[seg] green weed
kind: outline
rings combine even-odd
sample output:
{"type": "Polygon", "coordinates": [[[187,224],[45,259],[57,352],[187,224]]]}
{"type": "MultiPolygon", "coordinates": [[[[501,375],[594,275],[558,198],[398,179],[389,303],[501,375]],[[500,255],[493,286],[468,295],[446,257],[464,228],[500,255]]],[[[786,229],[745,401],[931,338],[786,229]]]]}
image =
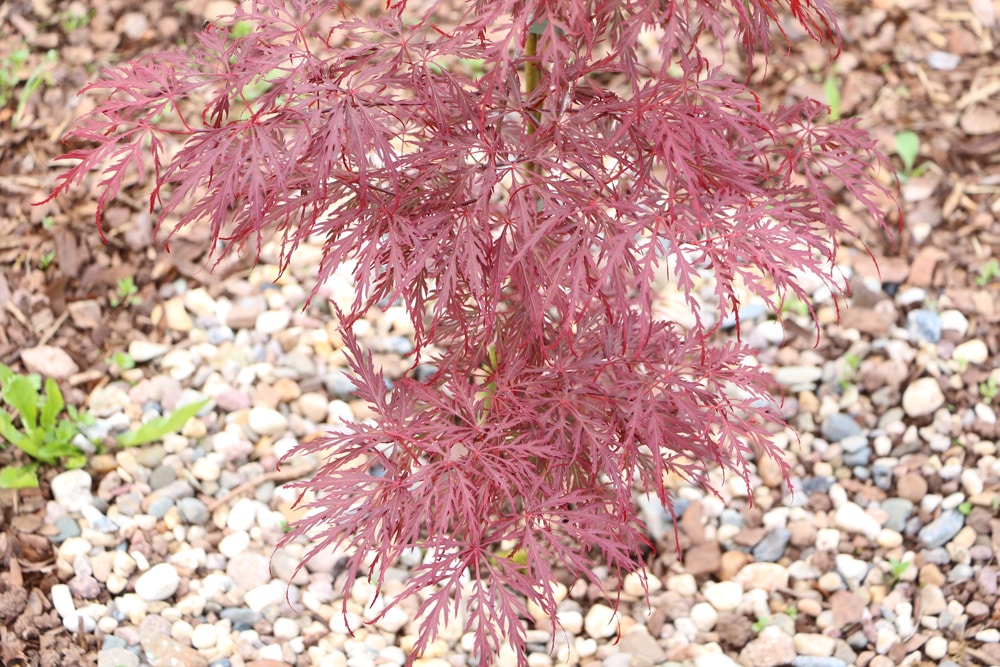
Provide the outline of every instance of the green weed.
{"type": "Polygon", "coordinates": [[[985,382],[979,383],[978,388],[980,395],[984,402],[990,403],[997,397],[999,389],[996,374],[991,374],[985,382]]]}
{"type": "Polygon", "coordinates": [[[975,284],[980,287],[984,287],[988,284],[1000,278],[1000,261],[993,257],[990,261],[979,270],[979,274],[975,280],[975,284]]]}
{"type": "Polygon", "coordinates": [[[129,276],[118,280],[115,295],[111,297],[109,301],[112,307],[117,307],[122,304],[133,306],[141,305],[141,299],[137,296],[138,290],[133,278],[129,276]]]}
{"type": "Polygon", "coordinates": [[[920,150],[920,138],[915,132],[909,131],[901,131],[895,135],[895,146],[896,152],[902,163],[903,169],[898,175],[901,181],[905,182],[911,178],[918,177],[924,173],[929,167],[929,162],[920,166],[916,166],[916,161],[919,156],[920,150]]]}
{"type": "Polygon", "coordinates": [[[16,488],[37,487],[37,463],[53,465],[60,464],[69,469],[82,467],[86,461],[84,454],[71,442],[89,418],[79,414],[72,406],[66,406],[63,396],[56,382],[50,378],[45,381],[43,393],[41,378],[36,374],[26,376],[15,374],[8,366],[0,364],[0,399],[11,411],[0,408],[0,437],[29,456],[34,461],[24,466],[7,466],[0,470],[0,488],[16,488]]]}
{"type": "MultiPolygon", "coordinates": [[[[49,377],[43,384],[38,374],[24,375],[16,374],[7,366],[0,363],[0,399],[4,407],[0,407],[0,449],[10,444],[24,452],[32,461],[24,466],[6,466],[0,469],[0,489],[34,488],[38,486],[37,470],[40,464],[58,465],[66,469],[81,468],[88,458],[73,442],[83,427],[95,423],[92,414],[78,412],[74,406],[67,406],[57,383],[49,377]]],[[[186,422],[207,404],[207,400],[183,406],[166,416],[152,419],[135,430],[118,435],[115,441],[122,446],[135,446],[158,441],[168,434],[180,430],[186,422]]]]}
{"type": "Polygon", "coordinates": [[[890,568],[889,572],[887,574],[887,582],[891,589],[893,588],[898,584],[902,577],[909,569],[912,563],[911,561],[894,558],[890,557],[888,560],[890,568]]]}

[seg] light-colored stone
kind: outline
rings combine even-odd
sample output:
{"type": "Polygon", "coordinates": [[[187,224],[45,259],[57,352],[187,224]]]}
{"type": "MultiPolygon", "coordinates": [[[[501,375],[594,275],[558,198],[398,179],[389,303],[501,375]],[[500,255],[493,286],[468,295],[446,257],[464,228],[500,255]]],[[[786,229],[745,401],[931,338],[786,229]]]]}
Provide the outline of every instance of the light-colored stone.
{"type": "Polygon", "coordinates": [[[964,342],[955,347],[952,353],[952,359],[960,364],[974,364],[978,365],[983,364],[989,359],[989,351],[984,341],[977,339],[973,339],[964,342]]]}
{"type": "Polygon", "coordinates": [[[911,383],[903,393],[902,402],[903,409],[907,416],[918,417],[931,414],[944,404],[945,398],[937,379],[932,377],[922,377],[911,383]]]}
{"type": "Polygon", "coordinates": [[[791,663],[797,658],[793,638],[779,628],[772,626],[768,626],[761,631],[757,639],[750,642],[740,653],[740,662],[748,667],[777,667],[791,663]]]}
{"type": "Polygon", "coordinates": [[[201,623],[194,627],[190,636],[190,642],[193,647],[199,649],[209,649],[215,646],[218,640],[218,632],[214,625],[207,623],[201,623]]]}
{"type": "Polygon", "coordinates": [[[45,345],[41,345],[21,351],[21,359],[29,373],[37,373],[44,378],[61,379],[66,379],[80,371],[79,367],[73,359],[61,348],[45,345]]]}
{"type": "Polygon", "coordinates": [[[136,580],[135,587],[136,594],[146,601],[158,601],[168,599],[176,592],[180,582],[180,578],[176,569],[168,563],[161,563],[153,566],[136,580]]]}
{"type": "Polygon", "coordinates": [[[759,562],[746,565],[736,576],[734,580],[741,584],[744,590],[760,589],[772,594],[778,588],[788,587],[789,574],[787,568],[776,563],[759,562]]]}
{"type": "Polygon", "coordinates": [[[862,534],[872,541],[876,539],[882,527],[878,520],[868,514],[859,506],[849,501],[842,504],[835,514],[834,519],[835,525],[842,530],[852,534],[862,534]]]}
{"type": "Polygon", "coordinates": [[[597,639],[605,638],[613,636],[617,634],[619,625],[619,614],[606,605],[598,603],[593,605],[587,613],[584,620],[584,630],[588,636],[597,639]]]}
{"type": "Polygon", "coordinates": [[[50,488],[56,502],[67,512],[72,513],[81,511],[83,507],[92,505],[94,501],[91,491],[92,477],[82,468],[61,473],[51,480],[50,488]]]}
{"type": "Polygon", "coordinates": [[[735,610],[739,605],[742,599],[743,593],[743,587],[738,581],[725,581],[721,582],[706,582],[702,591],[707,601],[718,611],[722,612],[735,610]]]}
{"type": "Polygon", "coordinates": [[[278,411],[271,408],[257,406],[251,409],[248,416],[248,423],[251,429],[257,434],[271,436],[279,435],[285,432],[288,427],[288,419],[278,411]]]}
{"type": "Polygon", "coordinates": [[[710,632],[715,626],[718,620],[719,615],[716,609],[710,604],[706,602],[698,602],[692,606],[689,613],[689,617],[700,632],[710,632]]]}
{"type": "Polygon", "coordinates": [[[943,658],[947,655],[948,647],[948,641],[945,637],[938,635],[934,635],[928,639],[923,648],[924,653],[927,658],[937,661],[943,658]]]}

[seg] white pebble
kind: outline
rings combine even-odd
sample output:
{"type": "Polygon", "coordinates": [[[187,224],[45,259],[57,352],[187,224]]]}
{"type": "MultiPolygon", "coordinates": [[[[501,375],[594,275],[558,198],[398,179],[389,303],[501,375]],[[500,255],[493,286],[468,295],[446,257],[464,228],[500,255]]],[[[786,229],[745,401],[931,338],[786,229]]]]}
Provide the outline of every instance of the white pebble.
{"type": "Polygon", "coordinates": [[[316,423],[321,423],[326,421],[329,401],[327,397],[320,393],[316,392],[308,392],[302,394],[298,400],[298,407],[304,417],[316,423]]]}
{"type": "Polygon", "coordinates": [[[981,630],[975,634],[975,640],[986,643],[995,643],[1000,642],[1000,629],[992,628],[981,630]]]}
{"type": "Polygon", "coordinates": [[[703,593],[707,601],[718,611],[731,611],[736,609],[739,605],[743,596],[743,589],[742,585],[734,581],[725,581],[721,582],[706,582],[703,593]]]}
{"type": "Polygon", "coordinates": [[[277,311],[266,311],[258,315],[255,324],[255,331],[268,335],[280,332],[287,328],[291,321],[291,313],[286,310],[281,310],[277,311]]]}
{"type": "Polygon", "coordinates": [[[231,509],[227,518],[227,527],[234,531],[238,531],[247,532],[254,526],[260,504],[256,501],[246,498],[242,498],[237,501],[231,509]]]}
{"type": "MultiPolygon", "coordinates": [[[[64,584],[54,584],[50,592],[53,606],[61,618],[63,619],[64,625],[75,625],[78,617],[73,599],[72,594],[68,586],[64,584]]],[[[69,629],[76,631],[75,627],[69,629]]]]}
{"type": "Polygon", "coordinates": [[[115,598],[114,602],[116,609],[128,619],[133,625],[139,625],[146,615],[148,606],[146,601],[136,594],[128,593],[115,598]]]}
{"type": "Polygon", "coordinates": [[[878,545],[883,548],[892,549],[902,545],[903,541],[903,537],[899,532],[884,527],[880,532],[876,540],[878,545]]]}
{"type": "Polygon", "coordinates": [[[283,640],[289,640],[293,638],[298,637],[300,633],[300,629],[298,625],[292,618],[280,617],[273,622],[273,634],[276,639],[283,640]]]}
{"type": "Polygon", "coordinates": [[[972,496],[978,495],[982,493],[984,489],[984,484],[977,470],[973,468],[965,468],[960,475],[961,484],[967,495],[972,496]]]}
{"type": "Polygon", "coordinates": [[[190,469],[193,476],[197,479],[204,481],[212,481],[217,480],[220,476],[221,470],[218,462],[214,460],[212,456],[204,456],[194,461],[190,469]]]}
{"type": "Polygon", "coordinates": [[[574,636],[579,634],[583,629],[583,616],[579,611],[571,610],[557,612],[556,617],[557,621],[567,633],[574,636]]]}
{"type": "Polygon", "coordinates": [[[134,592],[146,601],[156,601],[165,600],[170,597],[176,592],[180,582],[179,574],[170,563],[161,563],[152,567],[137,579],[134,592]]]}
{"type": "Polygon", "coordinates": [[[967,333],[969,326],[969,322],[963,313],[957,310],[951,309],[940,312],[940,317],[942,330],[949,331],[957,331],[961,337],[967,333]]]}
{"type": "Polygon", "coordinates": [[[132,341],[128,347],[128,353],[136,363],[145,363],[150,361],[167,353],[170,349],[168,345],[144,341],[132,341]]]}
{"type": "Polygon", "coordinates": [[[944,404],[945,398],[937,379],[932,377],[922,377],[911,383],[904,392],[902,399],[902,406],[905,413],[912,418],[931,414],[944,404]]]}
{"type": "Polygon", "coordinates": [[[719,615],[715,608],[710,604],[706,602],[699,602],[692,606],[689,613],[689,617],[700,632],[710,632],[715,626],[718,620],[719,615]]]}
{"type": "Polygon", "coordinates": [[[219,542],[218,547],[219,552],[231,559],[244,552],[250,544],[250,537],[248,533],[243,530],[238,532],[234,532],[226,536],[219,542]]]}
{"type": "Polygon", "coordinates": [[[684,596],[692,596],[696,594],[698,590],[698,586],[694,577],[689,574],[672,575],[667,581],[667,589],[672,592],[684,596]]]}
{"type": "Polygon", "coordinates": [[[410,620],[410,615],[397,605],[386,610],[383,616],[374,623],[375,627],[383,631],[394,634],[402,630],[410,620]]]}
{"type": "Polygon", "coordinates": [[[815,544],[817,551],[837,551],[839,544],[841,533],[838,529],[823,528],[818,530],[815,544]]]}
{"type": "Polygon", "coordinates": [[[934,635],[928,639],[923,648],[923,651],[927,658],[934,660],[939,660],[943,658],[947,655],[948,647],[948,640],[942,636],[938,635],[934,635]]]}
{"type": "Polygon", "coordinates": [[[287,430],[288,426],[288,419],[278,411],[267,407],[258,406],[251,409],[248,416],[248,424],[253,431],[260,435],[267,435],[271,436],[278,435],[287,430]]]}
{"type": "MultiPolygon", "coordinates": [[[[284,582],[276,580],[252,589],[245,594],[244,599],[246,606],[255,611],[261,611],[269,607],[275,607],[281,609],[287,609],[286,596],[286,588],[288,600],[294,605],[298,600],[298,588],[290,587],[284,582]]],[[[340,618],[341,614],[334,614],[334,618],[340,618]]]]}
{"type": "Polygon", "coordinates": [[[989,352],[985,343],[981,340],[977,339],[973,339],[962,343],[954,348],[952,355],[952,359],[960,364],[982,364],[986,362],[989,357],[989,352]]]}
{"type": "Polygon", "coordinates": [[[856,504],[848,501],[843,504],[835,513],[834,522],[837,527],[847,532],[854,534],[859,533],[864,535],[871,540],[875,540],[882,528],[880,523],[856,504]]]}
{"type": "Polygon", "coordinates": [[[611,608],[606,605],[598,603],[592,606],[588,612],[584,620],[584,628],[587,635],[594,638],[607,638],[617,634],[619,618],[617,613],[611,608]]]}
{"type": "Polygon", "coordinates": [[[860,583],[868,572],[869,567],[868,563],[853,557],[847,554],[839,554],[835,557],[836,567],[838,572],[845,580],[860,583]]]}
{"type": "Polygon", "coordinates": [[[594,638],[576,637],[574,642],[577,653],[581,658],[588,657],[596,654],[598,645],[594,638]]]}
{"type": "Polygon", "coordinates": [[[87,472],[81,469],[76,469],[61,473],[52,479],[50,486],[51,491],[57,503],[68,513],[80,512],[83,506],[93,504],[93,498],[91,491],[92,478],[87,472]]]}
{"type": "Polygon", "coordinates": [[[817,583],[821,590],[828,592],[832,592],[841,589],[844,585],[843,580],[839,574],[831,571],[826,573],[819,577],[817,583]]]}
{"type": "Polygon", "coordinates": [[[886,626],[877,629],[875,646],[876,652],[881,655],[885,655],[894,645],[900,641],[900,638],[893,628],[886,626]]]}
{"type": "MultiPolygon", "coordinates": [[[[258,651],[258,658],[262,661],[266,661],[283,662],[283,655],[282,646],[279,644],[270,644],[261,647],[258,651]]],[[[360,665],[364,663],[356,663],[360,665]]]]}

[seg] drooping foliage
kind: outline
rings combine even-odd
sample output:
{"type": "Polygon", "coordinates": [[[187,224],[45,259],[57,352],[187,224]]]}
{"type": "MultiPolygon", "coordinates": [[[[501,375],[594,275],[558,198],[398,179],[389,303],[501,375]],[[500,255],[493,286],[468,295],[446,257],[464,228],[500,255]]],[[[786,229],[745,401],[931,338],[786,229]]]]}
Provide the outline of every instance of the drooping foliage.
{"type": "Polygon", "coordinates": [[[319,240],[325,246],[316,289],[339,267],[353,266],[357,300],[339,317],[359,393],[378,417],[295,450],[325,454],[323,469],[300,486],[314,494],[309,513],[287,538],[311,537],[316,551],[337,546],[348,553],[346,585],[366,574],[379,583],[400,554],[417,547],[427,554],[403,593],[425,592],[417,656],[452,610],[464,607],[483,665],[508,641],[524,660],[526,599],[554,613],[554,567],[603,585],[591,572],[596,557],[617,577],[641,568],[646,536],[631,501],[637,488],[671,504],[663,479],[670,473],[702,486],[712,465],[749,480],[749,457],[774,454],[767,429],[780,421],[765,372],[744,362],[748,352],[739,342],[712,342],[718,320],[737,313],[742,289],[777,307],[787,294],[809,301],[796,276],[814,272],[835,289],[836,237],[848,231],[834,213],[834,194],[845,191],[877,218],[880,187],[869,169],[881,160],[871,139],[851,121],[829,122],[825,106],[813,101],[776,107],[707,57],[702,45],[713,42],[756,67],[770,50],[770,30],[791,20],[810,37],[836,45],[836,25],[826,0],[550,0],[400,1],[367,12],[335,0],[253,0],[230,19],[204,29],[193,47],[139,60],[106,72],[87,89],[104,97],[69,133],[86,145],[63,156],[78,162],[60,176],[53,197],[101,169],[98,219],[132,169],[154,180],[150,209],[178,221],[171,233],[190,225],[209,225],[218,256],[279,240],[286,269],[300,243],[319,240]],[[404,303],[414,323],[418,358],[437,368],[429,379],[402,379],[391,392],[350,329],[375,304],[404,303]],[[687,328],[654,316],[653,277],[663,264],[686,299],[696,325],[687,328]],[[693,288],[704,273],[711,272],[718,315],[704,318],[693,288]],[[658,54],[642,54],[643,33],[658,35],[658,54]]]}

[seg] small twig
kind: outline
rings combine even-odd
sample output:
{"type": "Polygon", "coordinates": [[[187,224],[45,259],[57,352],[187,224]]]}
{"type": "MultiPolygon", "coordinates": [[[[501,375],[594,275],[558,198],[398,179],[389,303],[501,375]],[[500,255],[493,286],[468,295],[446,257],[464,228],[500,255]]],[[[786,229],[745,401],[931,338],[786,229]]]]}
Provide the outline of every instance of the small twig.
{"type": "Polygon", "coordinates": [[[223,496],[206,505],[210,514],[234,498],[268,481],[281,482],[289,481],[303,476],[313,471],[316,466],[308,465],[302,465],[294,468],[271,471],[241,484],[231,490],[223,496]]]}
{"type": "Polygon", "coordinates": [[[69,316],[69,311],[65,310],[54,323],[41,337],[38,342],[38,345],[45,345],[59,329],[69,316]]]}

